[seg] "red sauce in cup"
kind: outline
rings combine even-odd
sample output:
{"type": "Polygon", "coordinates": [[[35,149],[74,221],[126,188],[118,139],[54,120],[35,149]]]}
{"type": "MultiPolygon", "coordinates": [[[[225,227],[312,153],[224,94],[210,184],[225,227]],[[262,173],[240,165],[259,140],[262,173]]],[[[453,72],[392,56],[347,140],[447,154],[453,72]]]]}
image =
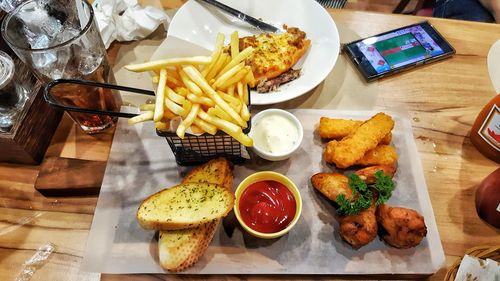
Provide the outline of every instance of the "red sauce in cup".
{"type": "Polygon", "coordinates": [[[276,181],[259,181],[248,186],[242,194],[239,201],[239,209],[242,220],[251,228],[256,231],[264,233],[273,233],[278,232],[286,228],[294,218],[296,211],[296,203],[293,193],[284,185],[276,181]]]}

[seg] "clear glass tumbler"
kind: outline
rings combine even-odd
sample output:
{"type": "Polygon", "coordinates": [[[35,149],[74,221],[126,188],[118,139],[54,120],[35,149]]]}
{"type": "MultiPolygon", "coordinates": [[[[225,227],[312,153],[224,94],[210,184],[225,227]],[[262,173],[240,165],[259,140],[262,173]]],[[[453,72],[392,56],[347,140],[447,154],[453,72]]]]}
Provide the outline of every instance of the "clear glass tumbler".
{"type": "Polygon", "coordinates": [[[0,0],[0,9],[4,10],[5,12],[9,12],[13,10],[16,7],[21,4],[24,0],[0,0]]]}
{"type": "MultiPolygon", "coordinates": [[[[90,4],[84,0],[72,0],[68,1],[52,0],[31,0],[22,4],[5,16],[1,28],[1,32],[4,39],[11,48],[25,64],[32,68],[36,76],[45,83],[62,78],[88,80],[104,83],[115,83],[115,79],[107,58],[106,51],[94,19],[94,13],[90,4]]],[[[89,90],[89,87],[77,88],[72,87],[58,91],[58,97],[62,104],[93,109],[118,111],[121,104],[121,101],[118,94],[112,91],[89,90]]],[[[117,117],[72,112],[68,112],[74,121],[86,132],[90,134],[99,132],[115,124],[117,117]]]]}

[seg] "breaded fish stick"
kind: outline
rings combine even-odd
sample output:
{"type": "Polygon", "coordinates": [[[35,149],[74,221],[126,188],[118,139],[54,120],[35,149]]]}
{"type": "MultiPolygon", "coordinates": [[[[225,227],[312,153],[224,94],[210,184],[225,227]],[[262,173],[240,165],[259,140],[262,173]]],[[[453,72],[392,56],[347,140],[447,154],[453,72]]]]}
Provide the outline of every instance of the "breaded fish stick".
{"type": "Polygon", "coordinates": [[[394,122],[391,117],[383,113],[378,113],[358,127],[358,129],[340,141],[330,141],[327,145],[324,155],[325,161],[329,163],[334,163],[339,168],[346,168],[352,166],[364,156],[366,152],[375,148],[386,135],[391,131],[394,126],[394,122]]]}
{"type": "Polygon", "coordinates": [[[325,117],[320,117],[319,132],[321,138],[332,139],[340,139],[348,135],[359,127],[364,122],[359,120],[343,119],[337,119],[325,117]]]}
{"type": "MultiPolygon", "coordinates": [[[[333,139],[340,140],[356,130],[364,121],[359,120],[343,119],[339,119],[324,117],[320,117],[319,131],[320,137],[324,139],[333,139]]],[[[390,144],[392,137],[392,133],[388,133],[381,141],[380,144],[390,144]]]]}
{"type": "Polygon", "coordinates": [[[360,160],[356,161],[356,165],[368,166],[373,165],[386,165],[395,167],[398,159],[398,155],[395,148],[393,146],[385,145],[379,145],[374,149],[367,152],[360,160]]]}

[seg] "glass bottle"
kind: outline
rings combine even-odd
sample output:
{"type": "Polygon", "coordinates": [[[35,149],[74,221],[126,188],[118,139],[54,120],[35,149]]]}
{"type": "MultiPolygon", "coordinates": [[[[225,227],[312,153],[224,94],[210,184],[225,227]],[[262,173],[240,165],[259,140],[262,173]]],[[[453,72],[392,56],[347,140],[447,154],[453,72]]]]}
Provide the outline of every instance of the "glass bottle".
{"type": "Polygon", "coordinates": [[[500,94],[497,94],[494,98],[490,100],[477,116],[471,130],[470,137],[472,144],[484,155],[495,162],[500,163],[500,94]]]}

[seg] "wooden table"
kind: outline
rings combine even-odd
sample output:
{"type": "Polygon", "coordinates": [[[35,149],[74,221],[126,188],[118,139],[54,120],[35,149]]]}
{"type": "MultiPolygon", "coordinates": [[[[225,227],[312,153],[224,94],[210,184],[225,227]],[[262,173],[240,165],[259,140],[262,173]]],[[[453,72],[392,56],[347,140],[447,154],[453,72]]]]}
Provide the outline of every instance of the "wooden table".
{"type": "MultiPolygon", "coordinates": [[[[474,194],[476,186],[484,177],[497,168],[498,164],[483,157],[471,144],[468,134],[477,113],[495,93],[487,72],[486,57],[490,46],[500,38],[500,25],[432,19],[433,23],[458,51],[454,58],[380,81],[377,106],[402,108],[408,110],[412,119],[413,131],[423,165],[428,188],[445,254],[447,267],[468,248],[479,245],[500,244],[500,231],[488,225],[477,216],[474,205],[474,194]]],[[[8,164],[0,164],[0,280],[15,280],[29,258],[35,253],[36,249],[48,242],[55,243],[56,249],[47,262],[37,267],[32,280],[98,280],[100,275],[80,272],[79,268],[98,196],[76,197],[44,197],[33,188],[40,167],[8,164]]],[[[96,160],[107,160],[114,132],[91,136],[81,133],[66,115],[52,140],[46,156],[57,156],[96,160]]],[[[330,10],[331,14],[336,21],[355,31],[362,37],[424,20],[411,16],[380,14],[343,10],[330,10]]],[[[255,280],[290,279],[276,276],[204,276],[181,276],[177,279],[214,280],[237,280],[241,278],[255,280]]],[[[135,275],[131,276],[103,275],[102,280],[143,280],[166,279],[166,275],[135,275]]],[[[442,280],[448,268],[443,268],[430,280],[442,280]]],[[[116,56],[120,44],[114,44],[110,51],[110,57],[116,56]]],[[[333,279],[325,276],[320,279],[333,279]]],[[[299,276],[294,279],[305,279],[299,276]]]]}

